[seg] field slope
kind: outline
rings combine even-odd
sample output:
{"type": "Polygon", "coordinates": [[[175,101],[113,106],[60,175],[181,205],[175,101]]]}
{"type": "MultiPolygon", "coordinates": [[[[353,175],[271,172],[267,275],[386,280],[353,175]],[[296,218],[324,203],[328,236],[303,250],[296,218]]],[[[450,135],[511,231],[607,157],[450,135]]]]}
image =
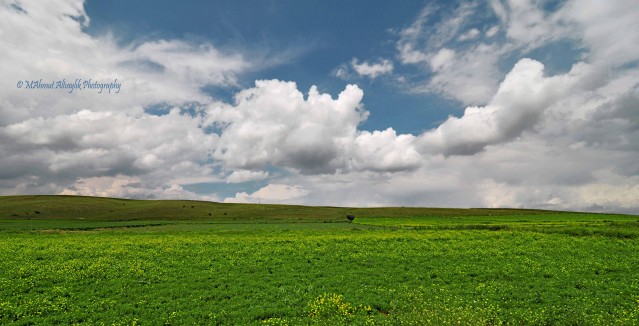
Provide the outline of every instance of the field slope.
{"type": "Polygon", "coordinates": [[[379,208],[357,208],[227,204],[195,201],[131,200],[67,196],[0,196],[0,324],[97,324],[146,325],[219,324],[324,325],[328,324],[395,325],[461,324],[480,325],[515,324],[599,325],[639,325],[639,279],[635,270],[639,263],[639,220],[638,216],[506,209],[379,208]],[[349,222],[345,215],[355,215],[355,221],[349,222]]]}

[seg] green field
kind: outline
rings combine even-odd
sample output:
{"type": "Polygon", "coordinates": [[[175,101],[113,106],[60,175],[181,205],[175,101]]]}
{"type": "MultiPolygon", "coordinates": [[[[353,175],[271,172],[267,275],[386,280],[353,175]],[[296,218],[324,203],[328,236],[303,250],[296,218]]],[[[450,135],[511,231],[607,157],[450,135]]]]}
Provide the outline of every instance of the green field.
{"type": "Polygon", "coordinates": [[[325,325],[344,324],[367,325],[431,325],[453,324],[476,325],[639,325],[639,216],[502,209],[352,208],[225,204],[189,201],[144,201],[68,196],[0,196],[0,324],[179,325],[325,325]],[[352,223],[345,219],[348,213],[357,216],[352,223]]]}

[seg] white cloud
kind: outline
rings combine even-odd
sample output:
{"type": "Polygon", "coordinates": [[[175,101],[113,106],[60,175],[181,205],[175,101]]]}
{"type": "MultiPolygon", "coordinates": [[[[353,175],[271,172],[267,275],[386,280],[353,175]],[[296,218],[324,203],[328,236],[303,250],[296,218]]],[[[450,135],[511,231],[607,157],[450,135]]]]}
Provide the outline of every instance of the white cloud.
{"type": "Polygon", "coordinates": [[[310,193],[303,188],[299,186],[292,186],[280,184],[270,184],[251,194],[253,198],[262,199],[270,201],[277,201],[288,200],[306,196],[310,193]]]}
{"type": "Polygon", "coordinates": [[[357,74],[368,77],[374,79],[380,75],[389,74],[393,71],[393,65],[390,61],[385,59],[381,60],[377,63],[371,64],[367,62],[358,63],[358,60],[354,58],[351,62],[351,65],[357,74]]]}
{"type": "Polygon", "coordinates": [[[302,187],[294,185],[293,186],[282,184],[270,184],[249,195],[244,192],[237,193],[235,197],[231,197],[224,199],[224,202],[229,203],[274,203],[291,202],[303,197],[307,196],[310,192],[302,187]]]}
{"type": "Polygon", "coordinates": [[[508,14],[501,0],[490,0],[490,5],[493,10],[502,23],[502,24],[506,24],[508,21],[508,14]]]}
{"type": "Polygon", "coordinates": [[[455,51],[447,48],[442,48],[441,50],[431,57],[430,62],[430,66],[433,71],[439,71],[445,68],[448,68],[455,63],[455,51]]]}
{"type": "Polygon", "coordinates": [[[563,202],[562,198],[554,197],[545,202],[546,204],[555,206],[556,205],[561,205],[563,202]]]}
{"type": "Polygon", "coordinates": [[[248,193],[244,192],[240,192],[236,193],[235,197],[228,197],[223,200],[224,203],[252,203],[252,198],[248,193]]]}
{"type": "Polygon", "coordinates": [[[427,43],[428,47],[437,48],[441,48],[451,41],[456,39],[459,34],[468,24],[468,22],[472,20],[478,7],[477,3],[469,2],[465,2],[455,7],[454,11],[449,14],[445,14],[445,17],[433,25],[424,30],[431,33],[428,37],[427,43]]]}
{"type": "Polygon", "coordinates": [[[464,41],[471,40],[476,38],[480,35],[480,31],[476,28],[472,28],[465,33],[460,35],[458,38],[459,41],[464,41]]]}
{"type": "Polygon", "coordinates": [[[84,111],[75,114],[61,115],[51,118],[35,118],[0,128],[0,135],[11,143],[21,147],[23,151],[15,154],[20,155],[30,151],[42,151],[51,156],[43,162],[51,172],[58,173],[62,170],[75,170],[82,169],[93,170],[97,173],[103,173],[101,165],[117,165],[119,169],[134,171],[154,170],[159,166],[169,169],[183,161],[196,162],[207,160],[207,151],[214,147],[217,140],[217,135],[206,134],[198,126],[198,120],[181,114],[176,109],[164,116],[142,115],[138,117],[120,113],[84,111]],[[150,131],[154,137],[148,137],[150,131]]]}
{"type": "Polygon", "coordinates": [[[140,184],[135,192],[123,192],[121,187],[104,192],[101,188],[92,191],[85,185],[75,192],[104,196],[108,193],[129,197],[133,196],[144,197],[143,190],[157,197],[163,194],[157,190],[172,182],[178,176],[182,179],[201,177],[214,174],[214,170],[207,163],[218,136],[204,133],[199,127],[197,119],[182,115],[175,110],[164,116],[142,115],[138,117],[120,113],[83,111],[69,115],[59,115],[53,118],[36,118],[0,128],[0,136],[3,140],[2,150],[4,154],[0,164],[8,172],[4,177],[18,184],[26,178],[30,178],[34,193],[44,185],[57,184],[60,190],[44,192],[57,192],[80,180],[95,178],[110,178],[118,175],[135,176],[140,184]]]}
{"type": "Polygon", "coordinates": [[[584,64],[575,65],[569,74],[551,77],[544,77],[543,72],[544,66],[539,62],[529,59],[522,59],[514,67],[501,84],[498,91],[486,107],[468,107],[461,118],[451,117],[435,129],[420,136],[420,142],[426,152],[433,153],[442,153],[446,155],[470,155],[482,150],[489,145],[511,140],[534,127],[543,112],[549,107],[560,99],[567,96],[574,91],[584,91],[578,87],[588,86],[593,87],[590,80],[599,76],[596,69],[584,64]]]}
{"type": "Polygon", "coordinates": [[[341,79],[347,79],[349,74],[346,67],[339,67],[333,71],[332,75],[341,79]]]}
{"type": "Polygon", "coordinates": [[[429,60],[428,59],[427,55],[420,50],[417,45],[418,41],[426,31],[424,30],[429,17],[433,11],[432,7],[425,6],[413,23],[399,32],[400,38],[396,46],[399,53],[399,58],[403,64],[415,64],[429,60]]]}
{"type": "MultiPolygon", "coordinates": [[[[565,36],[566,31],[562,25],[556,23],[556,18],[550,13],[548,13],[542,8],[540,3],[532,0],[509,0],[506,5],[507,9],[507,22],[505,25],[505,32],[507,37],[518,47],[528,50],[534,49],[552,40],[565,36]]],[[[497,15],[504,15],[502,13],[497,15]]]]}
{"type": "Polygon", "coordinates": [[[635,1],[631,0],[595,1],[577,1],[573,0],[567,2],[563,8],[556,14],[556,19],[572,27],[571,33],[589,48],[591,60],[599,62],[604,62],[616,67],[621,65],[639,60],[639,7],[635,1]]]}
{"type": "Polygon", "coordinates": [[[337,99],[332,99],[330,95],[319,93],[315,85],[310,89],[306,100],[294,82],[268,81],[256,81],[256,87],[244,90],[236,95],[236,102],[234,106],[212,106],[209,110],[208,116],[210,123],[223,123],[225,126],[218,146],[214,153],[214,158],[224,162],[227,167],[237,169],[258,169],[273,165],[290,167],[308,173],[330,172],[344,165],[343,158],[340,154],[357,133],[356,127],[368,114],[360,109],[363,92],[356,85],[349,85],[339,95],[337,99]]]}
{"type": "Polygon", "coordinates": [[[210,44],[193,45],[182,41],[172,41],[163,40],[143,43],[136,48],[131,55],[133,60],[139,60],[138,63],[149,62],[157,66],[165,76],[194,85],[235,85],[235,73],[250,68],[250,64],[243,59],[239,54],[225,55],[210,44]]]}
{"type": "Polygon", "coordinates": [[[397,136],[396,131],[389,127],[387,130],[370,132],[362,131],[354,140],[354,150],[350,157],[352,157],[351,166],[356,170],[367,170],[384,172],[387,171],[403,171],[415,169],[421,165],[421,157],[414,146],[415,137],[412,135],[401,135],[397,136]]]}
{"type": "Polygon", "coordinates": [[[61,194],[66,195],[87,195],[105,197],[135,197],[141,193],[133,187],[140,182],[140,178],[123,176],[120,175],[115,177],[101,177],[81,178],[72,186],[62,191],[61,194]]]}
{"type": "Polygon", "coordinates": [[[440,93],[446,97],[458,100],[467,105],[486,103],[494,93],[498,85],[498,79],[500,75],[496,67],[497,63],[497,52],[501,50],[496,47],[480,44],[466,51],[458,53],[444,47],[430,59],[431,68],[435,74],[425,85],[421,85],[413,91],[423,91],[440,93]]]}
{"type": "Polygon", "coordinates": [[[451,12],[439,12],[428,5],[409,27],[405,28],[398,33],[400,37],[396,44],[401,63],[407,65],[415,65],[420,68],[430,70],[425,72],[425,80],[408,86],[412,92],[438,93],[461,102],[466,105],[477,105],[486,103],[494,93],[502,76],[498,67],[498,60],[506,50],[496,44],[468,42],[479,38],[480,32],[476,27],[468,28],[474,17],[482,7],[478,3],[468,2],[458,7],[451,12]],[[438,16],[440,20],[433,20],[438,16]]]}
{"type": "Polygon", "coordinates": [[[101,177],[81,178],[71,186],[61,191],[60,194],[65,195],[83,195],[103,197],[129,198],[144,199],[175,199],[219,201],[219,198],[212,196],[205,196],[188,191],[178,184],[169,184],[152,188],[145,188],[141,178],[118,175],[114,177],[101,177]]]}
{"type": "Polygon", "coordinates": [[[473,14],[476,7],[472,2],[466,2],[459,6],[451,13],[446,15],[438,13],[445,16],[439,22],[434,22],[432,16],[436,16],[437,11],[435,7],[431,6],[425,6],[413,23],[399,32],[400,38],[395,46],[399,52],[400,61],[404,64],[418,64],[422,62],[427,62],[432,55],[428,49],[439,49],[445,46],[446,43],[458,38],[457,34],[466,24],[473,14]]]}
{"type": "Polygon", "coordinates": [[[403,64],[418,64],[424,62],[428,62],[429,56],[428,54],[424,52],[417,49],[415,45],[409,42],[404,42],[397,45],[397,48],[400,54],[401,59],[403,64]]]}
{"type": "Polygon", "coordinates": [[[500,30],[499,26],[491,26],[485,33],[485,35],[488,37],[492,37],[496,35],[499,31],[500,30]]]}
{"type": "Polygon", "coordinates": [[[251,181],[255,181],[267,179],[269,177],[269,173],[264,171],[260,171],[238,170],[234,170],[230,175],[226,177],[226,183],[242,183],[251,181]]]}
{"type": "Polygon", "coordinates": [[[577,204],[587,209],[599,211],[605,211],[614,208],[621,212],[630,212],[637,213],[637,198],[639,198],[639,176],[634,176],[630,178],[617,175],[608,171],[601,171],[603,175],[601,179],[585,186],[577,189],[574,200],[569,204],[573,205],[577,204]]]}
{"type": "Polygon", "coordinates": [[[398,135],[392,130],[372,133],[359,131],[357,127],[369,114],[362,109],[363,90],[354,85],[349,85],[334,99],[328,94],[319,93],[316,86],[311,87],[305,99],[295,83],[272,80],[257,81],[254,88],[244,90],[236,95],[235,105],[211,106],[208,112],[208,123],[224,126],[213,157],[231,169],[263,169],[269,166],[275,166],[294,169],[304,174],[330,173],[361,169],[386,170],[409,169],[415,166],[416,157],[412,152],[399,153],[411,149],[412,135],[398,135]],[[372,140],[382,142],[376,145],[371,144],[372,140]]]}

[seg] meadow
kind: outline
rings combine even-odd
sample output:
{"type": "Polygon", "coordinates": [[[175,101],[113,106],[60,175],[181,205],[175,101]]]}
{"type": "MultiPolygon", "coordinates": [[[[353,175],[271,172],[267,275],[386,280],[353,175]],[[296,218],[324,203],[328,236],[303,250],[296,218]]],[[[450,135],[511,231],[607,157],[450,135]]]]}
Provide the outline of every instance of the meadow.
{"type": "Polygon", "coordinates": [[[0,324],[177,325],[548,325],[639,325],[639,216],[505,209],[358,208],[226,204],[189,201],[147,201],[65,196],[0,196],[0,324]],[[350,223],[345,215],[356,216],[350,223]]]}

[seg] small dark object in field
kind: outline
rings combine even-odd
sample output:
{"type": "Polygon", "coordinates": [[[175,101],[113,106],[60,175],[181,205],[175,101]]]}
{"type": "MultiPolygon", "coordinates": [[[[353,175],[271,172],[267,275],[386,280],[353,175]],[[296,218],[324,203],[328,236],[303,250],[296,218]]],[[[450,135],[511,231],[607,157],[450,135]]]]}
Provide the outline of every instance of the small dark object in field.
{"type": "Polygon", "coordinates": [[[355,216],[353,215],[348,215],[346,216],[349,221],[353,221],[355,218],[355,216]]]}
{"type": "Polygon", "coordinates": [[[13,214],[10,216],[15,217],[19,217],[19,215],[17,214],[13,214]]]}
{"type": "Polygon", "coordinates": [[[208,216],[212,216],[212,214],[210,213],[208,213],[208,216]]]}
{"type": "Polygon", "coordinates": [[[224,211],[224,215],[227,215],[226,211],[225,213],[224,211]]]}
{"type": "Polygon", "coordinates": [[[191,206],[191,208],[194,208],[194,206],[191,206]]]}
{"type": "Polygon", "coordinates": [[[41,214],[41,212],[36,210],[36,211],[33,212],[36,214],[41,214]]]}
{"type": "Polygon", "coordinates": [[[182,208],[185,208],[187,206],[183,205],[182,208]]]}

